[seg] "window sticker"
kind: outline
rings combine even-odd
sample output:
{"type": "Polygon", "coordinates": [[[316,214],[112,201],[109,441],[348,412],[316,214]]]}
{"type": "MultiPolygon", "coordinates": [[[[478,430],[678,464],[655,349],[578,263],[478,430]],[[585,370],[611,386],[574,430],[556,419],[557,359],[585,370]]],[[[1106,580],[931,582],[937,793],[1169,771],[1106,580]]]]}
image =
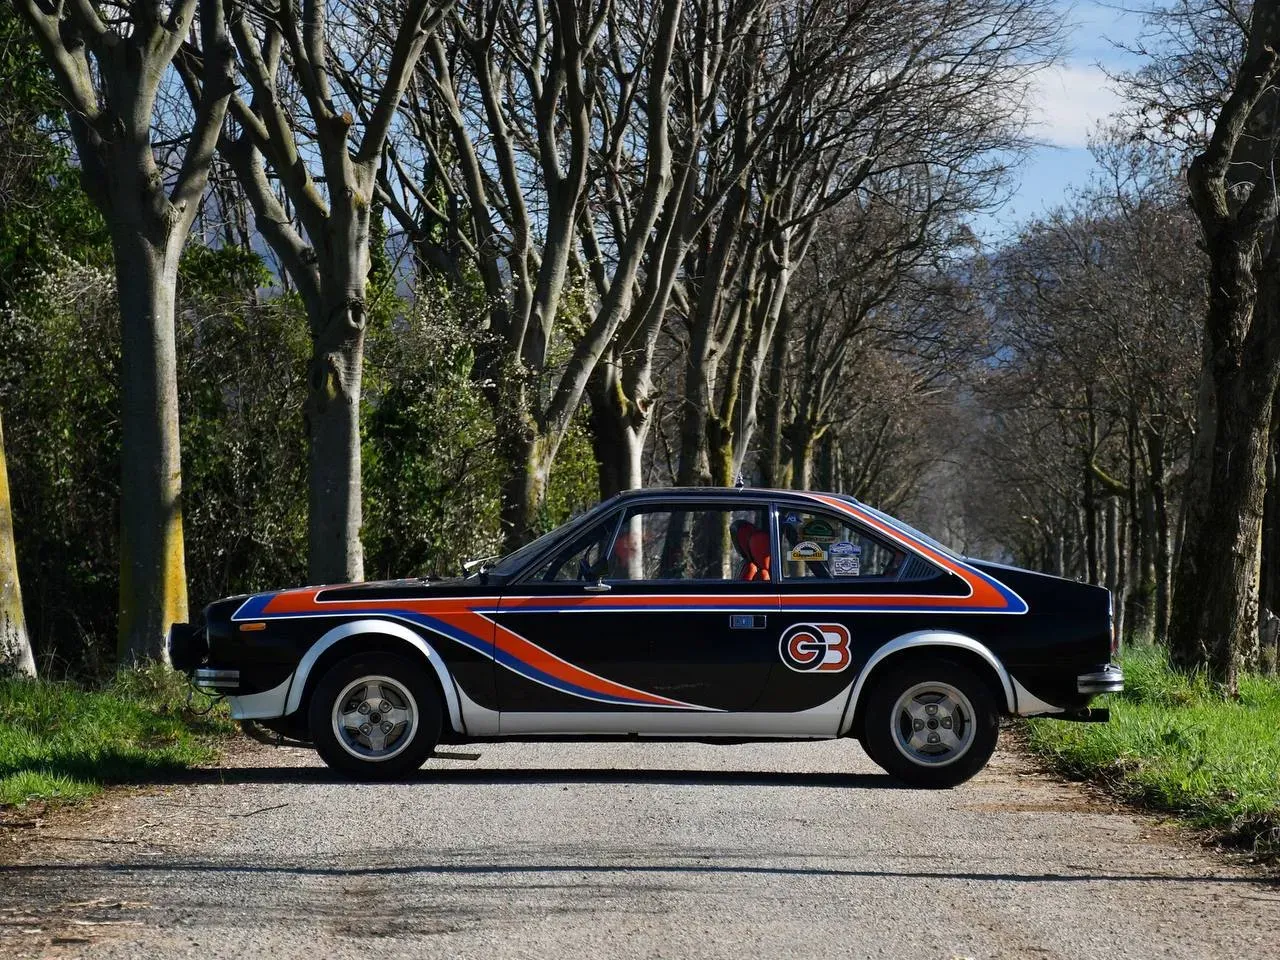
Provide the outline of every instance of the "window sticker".
{"type": "Polygon", "coordinates": [[[793,512],[788,512],[784,518],[784,523],[794,525],[799,524],[799,517],[797,513],[793,512]]]}
{"type": "Polygon", "coordinates": [[[816,543],[807,540],[797,543],[790,552],[790,560],[800,562],[818,562],[827,560],[827,552],[816,543]]]}
{"type": "Polygon", "coordinates": [[[847,541],[841,541],[830,546],[829,550],[831,575],[835,577],[860,577],[861,547],[847,541]]]}
{"type": "Polygon", "coordinates": [[[832,543],[838,539],[838,532],[835,524],[823,517],[814,516],[807,519],[801,526],[799,532],[804,539],[818,543],[832,543]]]}

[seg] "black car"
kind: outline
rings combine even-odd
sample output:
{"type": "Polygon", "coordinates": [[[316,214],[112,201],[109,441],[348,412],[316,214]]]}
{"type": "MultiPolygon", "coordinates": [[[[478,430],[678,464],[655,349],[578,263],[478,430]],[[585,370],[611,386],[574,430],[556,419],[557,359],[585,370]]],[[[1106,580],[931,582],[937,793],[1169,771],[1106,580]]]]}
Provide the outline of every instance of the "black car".
{"type": "Polygon", "coordinates": [[[932,788],[959,784],[983,768],[995,748],[1001,714],[1103,720],[1107,712],[1087,706],[1094,695],[1122,689],[1122,674],[1109,662],[1113,647],[1110,594],[1102,588],[957,555],[913,528],[847,496],[772,489],[647,489],[622,494],[462,580],[408,580],[293,589],[220,600],[205,609],[203,625],[176,625],[170,635],[171,660],[201,687],[227,696],[233,715],[312,742],[328,765],[358,778],[389,778],[415,771],[439,743],[526,739],[647,738],[731,742],[856,737],[876,764],[907,784],[932,788]]]}

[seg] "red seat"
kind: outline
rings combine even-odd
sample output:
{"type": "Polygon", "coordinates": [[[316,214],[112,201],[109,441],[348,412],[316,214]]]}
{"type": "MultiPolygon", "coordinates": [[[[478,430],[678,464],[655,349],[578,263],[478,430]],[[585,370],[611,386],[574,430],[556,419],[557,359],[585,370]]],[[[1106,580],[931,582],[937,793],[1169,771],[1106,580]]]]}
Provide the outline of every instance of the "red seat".
{"type": "Polygon", "coordinates": [[[739,574],[739,580],[750,581],[760,580],[767,581],[771,579],[771,545],[768,533],[757,528],[751,522],[741,521],[733,526],[733,534],[735,545],[744,559],[744,563],[739,574]]]}

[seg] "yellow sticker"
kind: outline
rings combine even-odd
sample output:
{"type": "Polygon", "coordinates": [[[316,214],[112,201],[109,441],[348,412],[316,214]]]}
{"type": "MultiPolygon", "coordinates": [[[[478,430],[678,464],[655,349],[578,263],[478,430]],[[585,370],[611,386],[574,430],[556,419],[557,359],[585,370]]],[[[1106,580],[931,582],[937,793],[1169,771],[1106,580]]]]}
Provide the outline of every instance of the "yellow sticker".
{"type": "Polygon", "coordinates": [[[794,546],[790,553],[790,560],[800,562],[810,562],[825,561],[827,557],[826,551],[816,543],[812,541],[802,541],[794,546]]]}

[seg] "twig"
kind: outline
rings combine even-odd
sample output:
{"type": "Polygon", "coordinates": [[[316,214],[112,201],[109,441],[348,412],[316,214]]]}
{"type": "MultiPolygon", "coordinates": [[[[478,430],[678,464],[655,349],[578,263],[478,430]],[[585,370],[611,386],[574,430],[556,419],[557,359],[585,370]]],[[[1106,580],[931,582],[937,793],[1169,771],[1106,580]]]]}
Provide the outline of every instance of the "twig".
{"type": "Polygon", "coordinates": [[[288,802],[277,805],[266,807],[243,813],[232,813],[228,816],[244,818],[253,816],[265,812],[281,809],[290,805],[288,802]]]}

